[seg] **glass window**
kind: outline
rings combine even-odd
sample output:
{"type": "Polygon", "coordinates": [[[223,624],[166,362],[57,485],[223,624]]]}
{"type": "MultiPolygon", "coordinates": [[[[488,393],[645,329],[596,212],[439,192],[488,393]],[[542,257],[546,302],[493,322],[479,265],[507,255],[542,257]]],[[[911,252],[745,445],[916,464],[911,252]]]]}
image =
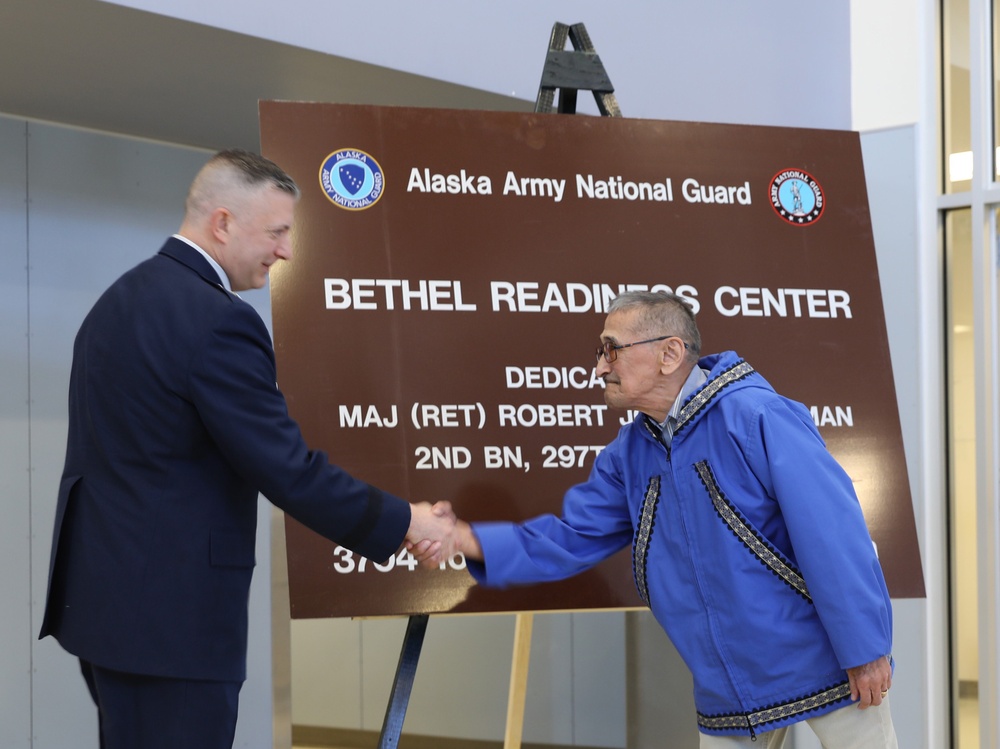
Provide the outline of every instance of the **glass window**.
{"type": "Polygon", "coordinates": [[[951,626],[953,713],[953,746],[957,749],[978,749],[978,643],[976,493],[976,452],[973,275],[971,208],[948,211],[945,216],[946,328],[949,452],[950,550],[952,603],[951,626]]]}
{"type": "Polygon", "coordinates": [[[1000,0],[992,0],[991,14],[992,18],[992,28],[991,41],[992,53],[991,57],[992,69],[991,79],[992,83],[991,90],[993,98],[992,104],[993,136],[993,179],[997,180],[1000,175],[1000,0]]]}
{"type": "Polygon", "coordinates": [[[970,65],[969,0],[944,0],[942,9],[943,43],[942,55],[944,154],[943,172],[945,193],[970,191],[973,168],[970,129],[970,65]]]}

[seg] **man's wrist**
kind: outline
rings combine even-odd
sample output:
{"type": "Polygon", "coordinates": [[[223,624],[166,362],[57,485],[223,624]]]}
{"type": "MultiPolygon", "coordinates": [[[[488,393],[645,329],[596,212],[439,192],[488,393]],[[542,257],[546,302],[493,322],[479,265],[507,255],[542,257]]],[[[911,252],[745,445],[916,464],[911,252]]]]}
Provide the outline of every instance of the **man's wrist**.
{"type": "Polygon", "coordinates": [[[479,561],[483,561],[483,554],[481,546],[470,524],[464,521],[459,521],[456,527],[456,535],[458,550],[462,552],[468,559],[479,561]]]}

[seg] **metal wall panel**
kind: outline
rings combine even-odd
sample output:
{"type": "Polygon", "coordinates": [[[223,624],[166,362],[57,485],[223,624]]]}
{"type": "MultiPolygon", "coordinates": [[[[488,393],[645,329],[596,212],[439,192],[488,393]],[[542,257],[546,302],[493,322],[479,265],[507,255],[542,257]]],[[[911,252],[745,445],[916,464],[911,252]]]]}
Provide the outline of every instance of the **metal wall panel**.
{"type": "Polygon", "coordinates": [[[202,152],[32,122],[27,126],[28,250],[31,272],[27,289],[30,355],[23,363],[30,372],[31,394],[31,549],[25,560],[31,568],[31,631],[20,638],[17,647],[31,643],[33,678],[31,686],[34,749],[59,749],[84,745],[88,737],[96,737],[96,714],[75,661],[50,638],[39,642],[33,639],[43,612],[56,493],[65,451],[67,389],[73,339],[80,322],[100,293],[122,272],[156,251],[165,237],[179,226],[187,184],[205,157],[202,152]]]}
{"type": "Polygon", "coordinates": [[[25,139],[26,123],[0,116],[0,268],[0,380],[0,516],[0,602],[0,730],[0,746],[21,749],[30,746],[31,687],[31,649],[24,646],[30,634],[29,502],[30,486],[28,439],[29,409],[29,389],[27,359],[28,299],[25,139]]]}
{"type": "MultiPolygon", "coordinates": [[[[922,410],[921,380],[918,376],[922,348],[920,323],[920,265],[917,260],[918,236],[917,130],[908,126],[863,133],[861,139],[870,208],[901,427],[919,540],[926,550],[925,527],[918,519],[926,517],[928,502],[937,502],[938,497],[929,496],[921,464],[922,438],[921,431],[932,417],[922,410]]],[[[898,599],[893,601],[894,617],[894,652],[897,668],[893,686],[892,709],[899,745],[922,749],[932,744],[926,733],[928,712],[936,708],[928,703],[929,695],[923,680],[914,676],[928,673],[928,599],[898,599]]],[[[925,576],[933,574],[925,567],[925,576]]]]}
{"type": "MultiPolygon", "coordinates": [[[[21,440],[31,451],[31,515],[12,525],[21,533],[31,527],[32,544],[18,549],[19,568],[31,570],[31,622],[22,626],[12,652],[24,653],[29,642],[34,676],[30,687],[18,691],[31,696],[33,749],[56,749],[79,746],[80,736],[96,735],[96,716],[75,662],[50,638],[40,642],[33,640],[43,611],[56,493],[65,450],[67,389],[73,338],[85,314],[104,289],[122,273],[153,254],[181,224],[186,189],[210,152],[31,122],[27,127],[27,159],[22,138],[21,163],[27,163],[29,247],[31,277],[21,282],[29,324],[23,325],[22,339],[30,342],[30,352],[13,356],[25,373],[30,370],[31,401],[30,441],[26,433],[21,440]]],[[[248,679],[241,694],[241,713],[235,747],[263,749],[272,745],[272,689],[270,607],[270,510],[262,504],[257,549],[258,571],[251,590],[251,622],[248,679]]],[[[244,296],[270,325],[269,297],[265,290],[244,296]]]]}

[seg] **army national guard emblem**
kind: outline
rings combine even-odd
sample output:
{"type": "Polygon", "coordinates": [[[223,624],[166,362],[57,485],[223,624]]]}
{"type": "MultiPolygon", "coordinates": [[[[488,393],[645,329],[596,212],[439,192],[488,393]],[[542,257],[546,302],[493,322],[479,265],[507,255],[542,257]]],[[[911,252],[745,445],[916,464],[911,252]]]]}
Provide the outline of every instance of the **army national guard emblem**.
{"type": "Polygon", "coordinates": [[[820,185],[812,175],[800,169],[786,169],[779,172],[772,178],[769,191],[771,203],[778,216],[792,225],[803,226],[816,222],[822,215],[825,205],[824,193],[820,185]]]}

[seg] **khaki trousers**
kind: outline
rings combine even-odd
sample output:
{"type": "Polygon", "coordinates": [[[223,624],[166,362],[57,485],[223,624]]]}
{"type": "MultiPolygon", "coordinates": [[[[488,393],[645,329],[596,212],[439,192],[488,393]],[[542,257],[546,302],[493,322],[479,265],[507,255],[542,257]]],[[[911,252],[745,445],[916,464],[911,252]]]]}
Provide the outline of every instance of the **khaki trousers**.
{"type": "MultiPolygon", "coordinates": [[[[888,696],[879,707],[870,707],[862,711],[853,703],[819,717],[805,721],[818,737],[824,749],[899,749],[890,713],[888,696]]],[[[700,734],[700,749],[735,749],[742,747],[757,749],[783,749],[788,731],[788,726],[776,730],[758,733],[754,742],[749,736],[717,736],[700,734]]]]}

